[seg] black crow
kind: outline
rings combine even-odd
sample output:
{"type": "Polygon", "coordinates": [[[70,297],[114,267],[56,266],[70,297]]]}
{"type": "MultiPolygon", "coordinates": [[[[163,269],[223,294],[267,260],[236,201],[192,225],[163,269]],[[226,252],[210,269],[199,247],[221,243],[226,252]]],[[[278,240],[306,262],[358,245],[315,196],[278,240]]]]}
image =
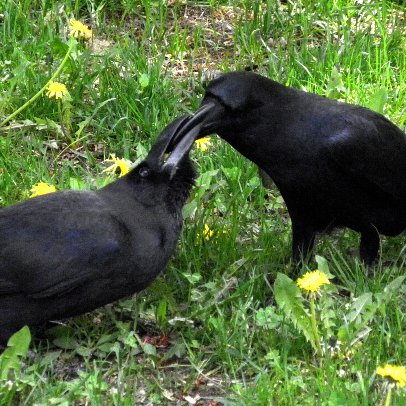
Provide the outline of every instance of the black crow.
{"type": "Polygon", "coordinates": [[[0,210],[0,341],[3,345],[9,336],[24,325],[37,325],[47,321],[81,314],[134,293],[148,286],[164,267],[175,248],[182,226],[182,208],[194,183],[195,173],[188,154],[200,127],[195,127],[188,131],[187,122],[189,118],[182,117],[167,126],[158,138],[145,160],[125,176],[97,191],[62,191],[33,198],[0,210]],[[171,140],[178,132],[182,133],[166,162],[164,155],[171,140]]]}
{"type": "Polygon", "coordinates": [[[340,102],[285,86],[252,72],[230,72],[208,83],[202,105],[205,115],[190,122],[201,126],[199,138],[215,132],[243,155],[259,166],[274,181],[285,201],[292,221],[293,247],[293,257],[296,262],[310,254],[317,233],[324,233],[336,227],[347,227],[361,233],[360,257],[367,264],[372,264],[377,257],[380,243],[379,234],[395,236],[406,229],[406,134],[383,116],[363,107],[340,102]]]}

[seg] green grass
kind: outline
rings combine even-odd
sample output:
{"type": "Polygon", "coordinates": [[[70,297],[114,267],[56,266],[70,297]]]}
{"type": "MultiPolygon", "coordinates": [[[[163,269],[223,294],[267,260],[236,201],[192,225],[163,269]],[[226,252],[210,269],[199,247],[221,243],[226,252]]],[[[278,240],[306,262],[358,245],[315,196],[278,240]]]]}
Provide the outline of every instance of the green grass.
{"type": "MultiPolygon", "coordinates": [[[[376,367],[388,363],[405,365],[405,284],[389,285],[405,273],[405,236],[383,239],[381,263],[366,271],[357,256],[358,235],[346,229],[321,238],[314,252],[326,258],[334,287],[325,290],[320,302],[319,328],[324,341],[338,334],[342,345],[338,354],[317,355],[294,318],[275,301],[274,281],[279,272],[297,278],[290,262],[290,225],[287,210],[277,190],[262,188],[255,167],[214,136],[209,152],[192,151],[201,176],[185,211],[185,226],[177,251],[164,274],[142,294],[35,334],[27,357],[21,359],[21,369],[11,373],[10,382],[0,380],[1,404],[40,405],[134,405],[187,405],[186,396],[201,396],[200,405],[254,405],[382,405],[388,392],[383,378],[375,376],[376,367]],[[201,236],[205,223],[215,232],[209,240],[201,236]]],[[[250,68],[288,85],[365,106],[375,105],[381,88],[387,95],[383,113],[405,130],[406,69],[404,1],[247,1],[216,1],[164,2],[140,0],[123,0],[115,2],[89,1],[1,0],[0,11],[0,122],[22,105],[47,82],[67,52],[67,24],[72,16],[91,25],[94,35],[93,47],[78,45],[57,80],[67,85],[72,99],[61,117],[57,102],[42,96],[0,130],[0,205],[5,206],[27,198],[34,183],[45,180],[60,189],[99,187],[112,179],[103,172],[103,160],[111,153],[136,161],[143,157],[159,131],[176,116],[192,111],[199,105],[206,70],[230,70],[250,68]]],[[[393,391],[392,404],[405,405],[405,391],[393,391]]],[[[314,259],[302,272],[318,267],[314,259]]]]}

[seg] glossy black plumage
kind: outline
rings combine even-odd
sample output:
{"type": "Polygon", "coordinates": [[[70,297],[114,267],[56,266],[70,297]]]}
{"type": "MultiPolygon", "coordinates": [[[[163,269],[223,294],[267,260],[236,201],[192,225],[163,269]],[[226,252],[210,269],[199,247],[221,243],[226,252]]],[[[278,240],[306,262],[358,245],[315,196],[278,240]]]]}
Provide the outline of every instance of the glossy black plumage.
{"type": "Polygon", "coordinates": [[[62,191],[37,197],[0,210],[0,342],[4,343],[10,335],[24,325],[36,325],[47,321],[81,314],[136,292],[148,286],[164,267],[174,250],[182,227],[182,208],[194,183],[195,173],[187,154],[193,144],[197,129],[184,133],[178,140],[169,158],[164,163],[164,155],[171,140],[188,120],[183,118],[175,121],[162,132],[145,160],[127,175],[97,191],[62,191]]]}
{"type": "Polygon", "coordinates": [[[379,247],[379,234],[395,236],[406,229],[406,134],[383,116],[366,108],[333,100],[285,86],[259,75],[249,72],[230,72],[208,83],[202,106],[209,114],[193,122],[202,126],[199,136],[216,133],[268,174],[280,191],[286,203],[292,222],[293,246],[293,256],[296,262],[311,251],[316,234],[326,232],[335,227],[348,227],[361,233],[360,254],[365,263],[370,264],[377,258],[379,247]]]}

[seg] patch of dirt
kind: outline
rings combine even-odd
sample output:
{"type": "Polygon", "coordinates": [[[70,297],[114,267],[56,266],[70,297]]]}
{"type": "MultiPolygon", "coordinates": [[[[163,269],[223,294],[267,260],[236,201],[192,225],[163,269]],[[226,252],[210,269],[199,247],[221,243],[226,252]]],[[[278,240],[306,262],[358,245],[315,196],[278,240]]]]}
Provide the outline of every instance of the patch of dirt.
{"type": "Polygon", "coordinates": [[[93,52],[98,55],[102,55],[108,52],[114,45],[115,44],[111,41],[106,39],[101,39],[96,37],[92,39],[91,46],[93,52]]]}
{"type": "Polygon", "coordinates": [[[180,28],[188,33],[186,40],[189,51],[181,55],[175,55],[167,54],[164,66],[166,70],[171,72],[174,77],[181,77],[190,75],[190,70],[195,73],[215,70],[219,63],[226,58],[227,53],[232,53],[234,46],[234,36],[235,22],[238,17],[237,13],[233,7],[221,7],[214,9],[207,7],[203,7],[184,5],[178,12],[178,19],[170,18],[168,22],[168,32],[174,32],[180,28]],[[193,35],[198,31],[202,31],[202,36],[193,35]],[[190,65],[192,60],[192,68],[190,65]]]}

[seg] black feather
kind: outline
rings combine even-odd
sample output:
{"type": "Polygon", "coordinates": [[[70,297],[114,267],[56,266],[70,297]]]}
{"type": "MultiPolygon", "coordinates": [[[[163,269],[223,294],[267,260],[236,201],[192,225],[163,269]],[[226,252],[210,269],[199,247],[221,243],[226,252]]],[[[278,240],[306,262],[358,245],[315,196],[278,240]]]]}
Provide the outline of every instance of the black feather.
{"type": "Polygon", "coordinates": [[[148,286],[161,271],[174,251],[182,226],[182,208],[194,183],[195,173],[188,156],[189,148],[174,149],[180,159],[174,168],[166,169],[163,157],[168,144],[177,133],[180,120],[176,120],[165,129],[156,142],[146,160],[125,176],[97,191],[62,191],[37,197],[0,210],[0,341],[4,343],[12,333],[25,325],[36,325],[52,319],[58,319],[80,314],[134,293],[148,286]]]}
{"type": "Polygon", "coordinates": [[[382,115],[362,107],[340,102],[284,86],[274,81],[250,72],[233,72],[223,75],[208,84],[201,109],[210,110],[203,120],[189,121],[189,126],[193,123],[201,125],[200,137],[215,132],[246,157],[258,165],[274,182],[281,192],[291,216],[293,233],[293,257],[297,261],[310,253],[316,234],[325,232],[335,227],[348,227],[361,233],[360,254],[365,263],[370,264],[377,258],[379,246],[379,234],[394,236],[406,229],[406,134],[382,115]]]}

